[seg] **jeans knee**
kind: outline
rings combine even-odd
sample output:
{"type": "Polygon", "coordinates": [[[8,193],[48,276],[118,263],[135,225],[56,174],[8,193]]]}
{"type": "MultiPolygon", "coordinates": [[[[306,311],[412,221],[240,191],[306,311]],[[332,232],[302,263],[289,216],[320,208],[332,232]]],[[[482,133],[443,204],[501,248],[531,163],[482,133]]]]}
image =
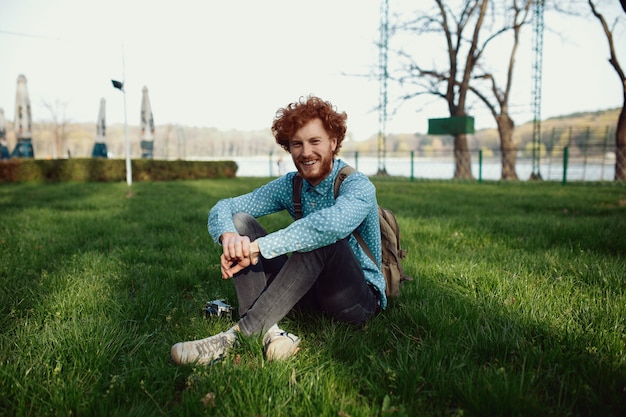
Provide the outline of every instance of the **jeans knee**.
{"type": "Polygon", "coordinates": [[[233,215],[233,221],[235,228],[240,235],[244,236],[248,236],[252,240],[262,236],[265,236],[267,233],[263,227],[258,222],[254,217],[246,213],[241,212],[233,215]]]}
{"type": "Polygon", "coordinates": [[[238,233],[243,234],[242,231],[248,228],[248,224],[249,225],[251,221],[255,220],[253,217],[246,213],[237,213],[233,215],[233,222],[238,233]]]}

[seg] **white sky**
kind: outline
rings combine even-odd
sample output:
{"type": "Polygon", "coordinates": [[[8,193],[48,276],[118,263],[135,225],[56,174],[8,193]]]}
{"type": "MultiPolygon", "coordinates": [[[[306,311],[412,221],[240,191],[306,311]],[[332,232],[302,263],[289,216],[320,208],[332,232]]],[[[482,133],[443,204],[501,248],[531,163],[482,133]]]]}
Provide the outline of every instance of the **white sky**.
{"type": "MultiPolygon", "coordinates": [[[[378,131],[378,115],[375,109],[380,89],[376,80],[344,74],[374,74],[378,60],[377,47],[380,0],[319,0],[313,3],[291,0],[191,0],[161,1],[114,0],[104,1],[74,0],[3,0],[0,4],[0,104],[7,120],[13,120],[17,76],[26,75],[34,120],[50,120],[50,114],[41,103],[67,103],[66,119],[73,122],[93,122],[95,127],[101,97],[107,100],[107,124],[124,122],[123,95],[112,87],[110,79],[123,79],[125,74],[128,124],[139,125],[142,87],[148,86],[156,127],[167,123],[245,130],[269,128],[277,109],[309,93],[319,95],[348,113],[349,130],[358,141],[378,131]]],[[[619,78],[608,62],[608,45],[598,21],[594,17],[565,19],[546,14],[545,27],[557,28],[561,35],[545,30],[542,117],[623,106],[619,78]]],[[[432,99],[419,103],[406,103],[387,124],[387,133],[427,132],[427,118],[448,116],[444,102],[432,99]]],[[[532,119],[531,96],[531,29],[529,25],[518,58],[512,114],[518,125],[532,119]]],[[[626,68],[626,32],[623,22],[614,39],[622,66],[626,68]]],[[[475,109],[476,127],[491,127],[496,124],[484,110],[475,109]]],[[[606,15],[612,19],[621,11],[614,0],[615,6],[606,15]]],[[[398,2],[392,0],[390,14],[397,12],[398,2]]],[[[428,54],[429,45],[423,45],[424,55],[428,54]]]]}

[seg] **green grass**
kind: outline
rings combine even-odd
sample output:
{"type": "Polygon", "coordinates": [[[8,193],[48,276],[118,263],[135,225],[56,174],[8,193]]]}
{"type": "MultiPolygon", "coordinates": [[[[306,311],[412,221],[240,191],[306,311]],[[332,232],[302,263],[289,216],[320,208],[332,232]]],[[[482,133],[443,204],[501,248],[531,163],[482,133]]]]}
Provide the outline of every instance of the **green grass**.
{"type": "MultiPolygon", "coordinates": [[[[287,318],[283,326],[303,338],[299,355],[284,363],[266,363],[259,338],[243,338],[233,352],[212,367],[174,366],[169,356],[170,346],[179,341],[206,337],[232,325],[227,319],[206,320],[200,312],[206,301],[220,297],[237,304],[231,282],[221,280],[218,265],[219,252],[206,231],[207,212],[217,199],[241,193],[268,181],[262,178],[146,183],[107,183],[11,184],[0,188],[0,415],[178,416],[195,415],[238,416],[415,416],[505,416],[570,415],[617,416],[626,414],[626,187],[616,184],[602,184],[413,182],[393,179],[375,179],[380,204],[395,210],[402,228],[402,243],[410,253],[404,268],[417,279],[403,286],[401,296],[362,330],[318,318],[287,318]]],[[[283,213],[262,219],[268,229],[282,228],[289,220],[283,213]]]]}

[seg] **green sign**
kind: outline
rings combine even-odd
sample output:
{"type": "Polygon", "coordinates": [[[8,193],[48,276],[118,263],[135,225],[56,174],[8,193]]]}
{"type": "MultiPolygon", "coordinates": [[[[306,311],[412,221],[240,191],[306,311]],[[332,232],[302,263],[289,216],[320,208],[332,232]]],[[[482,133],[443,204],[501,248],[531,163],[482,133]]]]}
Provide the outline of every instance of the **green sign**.
{"type": "Polygon", "coordinates": [[[454,117],[444,118],[429,119],[428,132],[429,135],[456,135],[461,134],[474,133],[474,117],[468,116],[452,116],[454,117]]]}

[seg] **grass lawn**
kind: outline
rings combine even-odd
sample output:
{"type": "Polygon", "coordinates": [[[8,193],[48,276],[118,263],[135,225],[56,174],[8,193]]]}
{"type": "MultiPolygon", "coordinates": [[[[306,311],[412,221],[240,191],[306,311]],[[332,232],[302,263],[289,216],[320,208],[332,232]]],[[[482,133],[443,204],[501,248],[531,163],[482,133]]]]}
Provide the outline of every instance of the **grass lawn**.
{"type": "MultiPolygon", "coordinates": [[[[626,186],[615,184],[525,182],[513,183],[426,182],[375,178],[380,204],[395,211],[402,228],[402,241],[409,254],[403,266],[416,280],[403,286],[401,297],[391,300],[389,308],[361,330],[319,318],[287,318],[282,327],[302,337],[301,352],[286,362],[266,363],[260,338],[241,338],[233,352],[212,367],[175,366],[168,355],[172,343],[209,336],[233,324],[226,318],[205,319],[201,311],[206,301],[218,298],[237,304],[232,282],[221,280],[218,265],[219,252],[206,231],[207,212],[218,199],[242,193],[268,181],[260,177],[222,180],[123,183],[7,184],[0,186],[0,416],[76,415],[81,416],[375,416],[384,415],[407,416],[626,416],[626,186]]],[[[290,221],[284,213],[261,219],[268,229],[277,229],[290,221]]]]}

